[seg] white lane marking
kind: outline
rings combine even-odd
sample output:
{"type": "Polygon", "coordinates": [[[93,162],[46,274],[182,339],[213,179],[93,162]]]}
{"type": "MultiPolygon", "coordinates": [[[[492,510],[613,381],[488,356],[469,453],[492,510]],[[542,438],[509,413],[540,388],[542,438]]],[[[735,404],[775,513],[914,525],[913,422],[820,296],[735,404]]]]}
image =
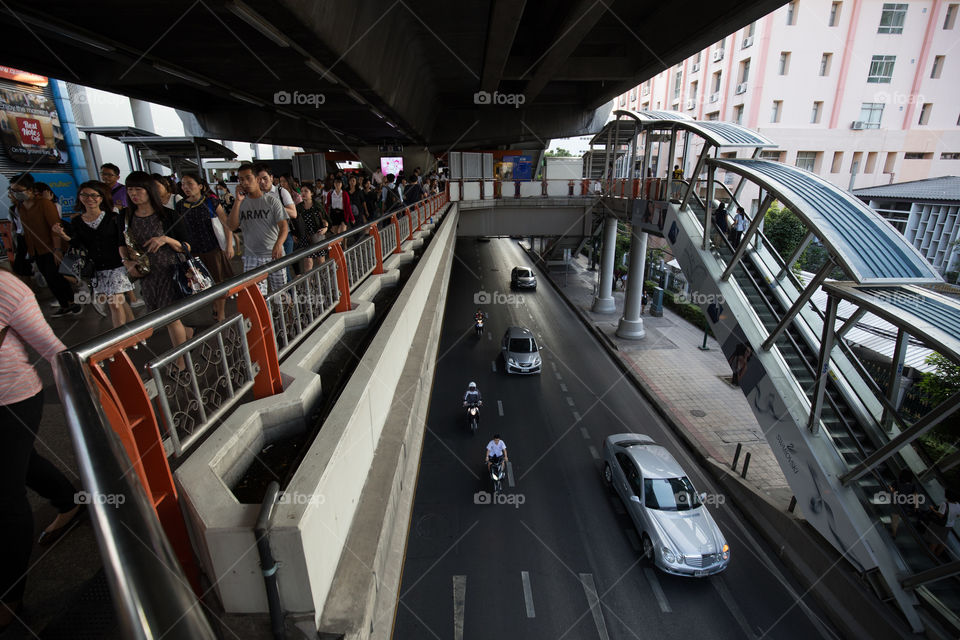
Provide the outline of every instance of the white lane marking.
{"type": "Polygon", "coordinates": [[[580,422],[582,418],[578,412],[574,411],[573,414],[576,422],[580,422]]]}
{"type": "Polygon", "coordinates": [[[731,614],[745,633],[745,637],[754,640],[757,636],[751,628],[747,620],[745,615],[737,603],[736,599],[726,585],[719,576],[715,576],[710,580],[716,590],[731,614]]]}
{"type": "Polygon", "coordinates": [[[557,370],[557,366],[555,362],[551,360],[550,363],[553,370],[555,371],[557,370]]]}
{"type": "Polygon", "coordinates": [[[492,341],[492,334],[490,333],[487,334],[488,340],[488,341],[492,341]]]}
{"type": "Polygon", "coordinates": [[[562,383],[560,385],[561,392],[568,392],[568,389],[566,385],[562,383]]]}
{"type": "Polygon", "coordinates": [[[453,575],[454,618],[455,633],[454,636],[455,640],[463,640],[464,630],[464,619],[465,603],[466,575],[453,575]]]}
{"type": "Polygon", "coordinates": [[[568,396],[567,395],[566,400],[569,406],[574,406],[574,402],[572,398],[568,396]]]}
{"type": "Polygon", "coordinates": [[[497,403],[499,416],[502,417],[504,416],[502,401],[498,400],[497,403]]]}
{"type": "Polygon", "coordinates": [[[590,440],[590,435],[588,431],[585,427],[581,427],[580,430],[583,438],[587,440],[590,440]]]}
{"type": "Polygon", "coordinates": [[[561,380],[563,379],[561,374],[559,372],[555,371],[554,373],[557,380],[561,380]]]}
{"type": "Polygon", "coordinates": [[[672,611],[664,593],[654,570],[648,567],[645,567],[644,572],[645,576],[653,591],[663,613],[671,613],[672,611]]]}
{"type": "Polygon", "coordinates": [[[533,603],[532,590],[528,571],[522,571],[521,574],[526,610],[526,614],[527,618],[535,618],[535,611],[533,603]]]}
{"type": "Polygon", "coordinates": [[[511,487],[515,487],[514,473],[513,472],[512,463],[508,461],[506,464],[507,468],[508,486],[511,487]]]}
{"type": "Polygon", "coordinates": [[[633,549],[638,552],[641,551],[642,547],[641,543],[634,529],[628,529],[624,531],[633,549]]]}
{"type": "Polygon", "coordinates": [[[581,573],[579,575],[598,633],[600,640],[609,640],[609,636],[606,627],[600,606],[599,598],[597,594],[596,588],[592,574],[587,574],[581,573]]]}
{"type": "Polygon", "coordinates": [[[599,460],[601,457],[598,451],[593,445],[589,446],[589,450],[592,456],[595,460],[599,460]]]}
{"type": "Polygon", "coordinates": [[[497,369],[496,366],[496,361],[491,361],[492,371],[495,373],[497,369]]]}

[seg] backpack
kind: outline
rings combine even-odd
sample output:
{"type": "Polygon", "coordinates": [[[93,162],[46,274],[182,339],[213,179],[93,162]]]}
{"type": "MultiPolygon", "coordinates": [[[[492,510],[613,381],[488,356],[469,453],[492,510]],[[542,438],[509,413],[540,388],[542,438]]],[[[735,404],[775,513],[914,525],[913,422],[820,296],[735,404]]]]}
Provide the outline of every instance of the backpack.
{"type": "Polygon", "coordinates": [[[398,205],[402,205],[402,201],[397,191],[395,186],[387,186],[387,198],[384,213],[394,210],[398,205]]]}

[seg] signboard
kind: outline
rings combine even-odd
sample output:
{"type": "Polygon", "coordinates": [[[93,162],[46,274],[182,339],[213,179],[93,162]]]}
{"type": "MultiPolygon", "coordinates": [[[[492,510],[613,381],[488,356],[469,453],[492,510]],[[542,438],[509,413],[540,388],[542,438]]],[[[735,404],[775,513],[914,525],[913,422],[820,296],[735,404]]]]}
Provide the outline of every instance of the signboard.
{"type": "Polygon", "coordinates": [[[47,173],[31,172],[31,174],[37,182],[42,182],[48,185],[57,197],[62,209],[63,215],[66,217],[73,213],[75,207],[78,188],[71,174],[65,173],[47,173]]]}
{"type": "Polygon", "coordinates": [[[0,65],[0,78],[37,86],[44,87],[48,85],[48,77],[39,75],[13,68],[0,65]]]}
{"type": "Polygon", "coordinates": [[[0,90],[0,138],[11,160],[18,163],[33,165],[51,165],[66,164],[68,160],[65,142],[55,104],[43,95],[11,90],[0,90]]]}
{"type": "Polygon", "coordinates": [[[403,169],[403,157],[380,157],[380,163],[381,171],[385,177],[388,174],[398,175],[403,169]]]}

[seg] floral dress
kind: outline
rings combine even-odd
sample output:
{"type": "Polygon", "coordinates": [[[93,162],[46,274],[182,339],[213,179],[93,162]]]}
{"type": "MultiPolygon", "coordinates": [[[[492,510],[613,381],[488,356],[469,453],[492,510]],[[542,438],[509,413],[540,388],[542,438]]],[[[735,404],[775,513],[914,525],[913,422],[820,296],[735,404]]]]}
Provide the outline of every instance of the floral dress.
{"type": "MultiPolygon", "coordinates": [[[[314,200],[313,205],[308,209],[301,209],[299,215],[302,221],[304,233],[298,240],[295,248],[302,249],[316,243],[311,241],[312,237],[328,224],[325,224],[323,210],[318,202],[314,200]]],[[[326,257],[326,250],[322,250],[308,257],[315,258],[326,257]]]]}
{"type": "MultiPolygon", "coordinates": [[[[149,253],[150,267],[149,273],[141,279],[141,292],[147,307],[151,311],[166,307],[182,297],[182,293],[174,278],[180,260],[174,250],[169,245],[164,245],[155,253],[149,253]]],[[[140,217],[134,214],[130,214],[128,230],[134,245],[140,250],[150,238],[165,235],[160,216],[155,213],[146,217],[140,217]]]]}

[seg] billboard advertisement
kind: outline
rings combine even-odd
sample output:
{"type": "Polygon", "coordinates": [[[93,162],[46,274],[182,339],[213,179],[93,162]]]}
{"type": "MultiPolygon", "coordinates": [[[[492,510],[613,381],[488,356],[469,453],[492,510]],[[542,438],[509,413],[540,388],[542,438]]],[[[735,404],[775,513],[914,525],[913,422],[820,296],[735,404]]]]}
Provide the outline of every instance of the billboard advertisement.
{"type": "Polygon", "coordinates": [[[0,89],[0,137],[11,160],[18,163],[33,165],[60,165],[68,162],[64,137],[54,102],[45,96],[21,91],[0,89]]]}
{"type": "Polygon", "coordinates": [[[385,176],[389,174],[398,175],[403,169],[403,157],[380,157],[380,166],[382,174],[385,176]]]}

